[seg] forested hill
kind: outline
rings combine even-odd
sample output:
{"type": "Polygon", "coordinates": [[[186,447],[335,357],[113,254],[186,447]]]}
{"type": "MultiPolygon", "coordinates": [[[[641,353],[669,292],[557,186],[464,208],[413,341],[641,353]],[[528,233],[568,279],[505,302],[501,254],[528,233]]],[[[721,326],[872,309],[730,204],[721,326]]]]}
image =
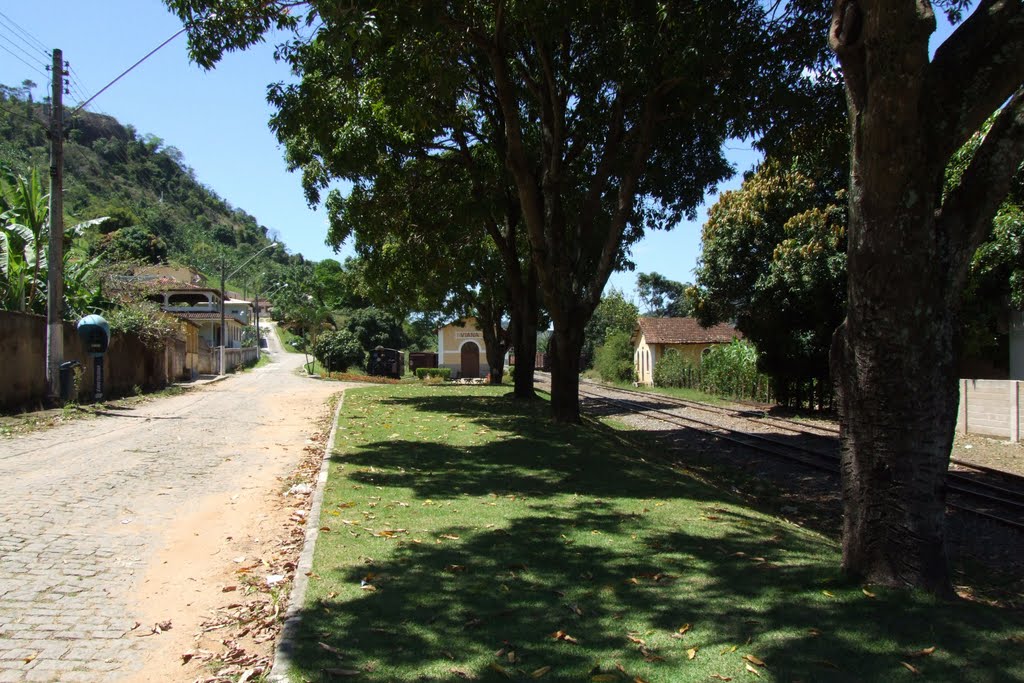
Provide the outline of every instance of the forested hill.
{"type": "MultiPolygon", "coordinates": [[[[218,271],[220,255],[223,251],[230,267],[271,242],[275,234],[246,212],[229,204],[201,182],[184,162],[181,152],[154,135],[141,135],[130,125],[124,125],[111,116],[80,111],[66,122],[64,207],[67,225],[103,216],[111,217],[91,233],[85,235],[90,253],[104,253],[109,259],[118,261],[171,262],[192,266],[212,275],[218,271]]],[[[34,168],[46,184],[48,176],[48,146],[43,105],[26,100],[24,91],[0,85],[0,162],[17,174],[27,176],[34,168]]],[[[282,266],[304,262],[301,254],[288,254],[286,249],[276,248],[267,255],[282,266]]]]}

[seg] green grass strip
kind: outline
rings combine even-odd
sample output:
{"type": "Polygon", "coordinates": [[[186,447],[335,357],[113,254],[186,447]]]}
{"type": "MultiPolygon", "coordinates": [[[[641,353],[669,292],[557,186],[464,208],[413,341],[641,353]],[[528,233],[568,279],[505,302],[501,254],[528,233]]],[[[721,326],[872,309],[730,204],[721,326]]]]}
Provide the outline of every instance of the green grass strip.
{"type": "Polygon", "coordinates": [[[551,424],[546,403],[518,404],[502,388],[402,384],[347,392],[340,419],[296,659],[295,681],[649,681],[991,681],[1024,680],[1024,632],[1020,615],[978,604],[942,604],[922,595],[898,593],[841,582],[837,547],[820,536],[748,509],[730,496],[627,451],[599,429],[551,424]]]}

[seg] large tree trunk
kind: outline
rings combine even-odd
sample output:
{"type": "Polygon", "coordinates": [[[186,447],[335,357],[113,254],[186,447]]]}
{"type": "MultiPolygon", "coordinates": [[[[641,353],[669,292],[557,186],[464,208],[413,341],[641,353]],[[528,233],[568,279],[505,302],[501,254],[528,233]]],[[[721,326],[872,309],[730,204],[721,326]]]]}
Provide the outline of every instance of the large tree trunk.
{"type": "Polygon", "coordinates": [[[569,423],[578,423],[580,419],[578,390],[579,390],[580,355],[584,338],[582,325],[574,325],[562,326],[556,321],[549,351],[552,356],[551,381],[551,400],[552,416],[556,422],[569,423]]]}
{"type": "Polygon", "coordinates": [[[885,13],[880,7],[865,8],[863,18],[858,3],[839,0],[831,38],[844,66],[851,123],[851,153],[847,319],[835,334],[832,359],[840,406],[843,509],[843,569],[853,577],[884,585],[924,587],[938,594],[950,594],[950,585],[945,546],[944,483],[956,416],[957,396],[954,356],[955,307],[948,238],[936,229],[935,210],[940,204],[944,161],[932,155],[925,118],[931,113],[921,106],[924,71],[928,63],[928,36],[935,27],[930,12],[885,13]],[[863,35],[898,37],[895,53],[866,50],[863,35]]]}
{"type": "Polygon", "coordinates": [[[535,400],[537,396],[534,387],[534,376],[536,368],[536,360],[539,292],[535,267],[531,264],[528,269],[526,281],[521,288],[515,288],[520,297],[511,306],[511,321],[512,343],[516,353],[516,363],[514,377],[514,397],[518,400],[535,400]]]}
{"type": "Polygon", "coordinates": [[[512,343],[515,350],[514,391],[514,397],[518,400],[533,400],[537,398],[534,388],[534,375],[536,368],[537,328],[537,310],[535,300],[532,309],[525,307],[521,310],[515,309],[512,314],[512,343]]]}
{"type": "Polygon", "coordinates": [[[841,449],[844,513],[843,538],[843,568],[851,575],[885,585],[922,587],[938,594],[950,594],[944,532],[945,497],[944,484],[955,424],[958,397],[954,345],[955,314],[947,288],[945,262],[934,249],[918,247],[908,252],[904,239],[934,245],[934,221],[917,211],[910,213],[892,205],[875,207],[862,199],[851,204],[852,226],[859,238],[850,241],[848,318],[836,336],[835,358],[841,421],[841,449]]]}
{"type": "Polygon", "coordinates": [[[506,331],[502,328],[501,323],[503,309],[499,307],[494,307],[481,303],[478,307],[478,319],[486,349],[485,353],[489,367],[489,384],[494,385],[501,385],[504,375],[504,357],[508,349],[508,340],[506,331]]]}

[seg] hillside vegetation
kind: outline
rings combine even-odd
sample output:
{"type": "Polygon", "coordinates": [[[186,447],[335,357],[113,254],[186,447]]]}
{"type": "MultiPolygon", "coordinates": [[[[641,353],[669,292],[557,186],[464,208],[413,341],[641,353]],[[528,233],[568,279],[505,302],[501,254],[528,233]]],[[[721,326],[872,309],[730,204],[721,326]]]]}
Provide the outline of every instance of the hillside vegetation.
{"type": "MultiPolygon", "coordinates": [[[[103,216],[109,219],[81,234],[79,247],[91,256],[102,254],[107,262],[173,262],[195,267],[213,277],[219,270],[220,254],[224,254],[229,270],[253,253],[274,241],[274,232],[240,208],[235,208],[196,178],[194,171],[185,164],[182,153],[153,134],[142,135],[134,128],[106,115],[82,111],[66,122],[64,210],[67,226],[103,216]]],[[[0,86],[0,162],[18,174],[27,175],[35,168],[45,180],[48,163],[48,145],[44,104],[32,103],[27,90],[0,86]]],[[[302,254],[290,255],[284,247],[268,251],[268,261],[280,267],[304,263],[302,254]]]]}

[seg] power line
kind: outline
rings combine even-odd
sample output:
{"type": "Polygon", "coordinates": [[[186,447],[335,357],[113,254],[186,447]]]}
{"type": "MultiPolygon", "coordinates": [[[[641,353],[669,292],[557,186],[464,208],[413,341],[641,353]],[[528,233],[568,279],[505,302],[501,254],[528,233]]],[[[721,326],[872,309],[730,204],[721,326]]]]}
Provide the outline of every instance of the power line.
{"type": "Polygon", "coordinates": [[[174,34],[116,77],[73,111],[70,113],[73,115],[90,103],[93,100],[150,57],[177,37],[186,31],[184,27],[174,34]]]}
{"type": "MultiPolygon", "coordinates": [[[[45,65],[47,64],[33,53],[30,52],[6,35],[0,34],[0,38],[8,42],[12,46],[27,57],[34,60],[38,60],[40,64],[45,65]]],[[[39,51],[35,46],[30,45],[19,36],[11,32],[12,33],[8,33],[33,49],[39,51]]],[[[0,30],[4,30],[8,28],[0,24],[0,30]]]]}
{"type": "Polygon", "coordinates": [[[35,71],[40,74],[46,78],[49,78],[48,74],[43,71],[38,67],[31,64],[4,46],[0,44],[0,48],[6,52],[16,59],[20,61],[31,69],[35,71]]]}
{"type": "Polygon", "coordinates": [[[20,26],[12,19],[0,11],[0,23],[5,24],[9,24],[16,31],[27,37],[31,41],[36,45],[32,45],[27,41],[24,42],[32,47],[40,51],[46,57],[50,56],[45,45],[41,41],[28,31],[20,26]]]}

